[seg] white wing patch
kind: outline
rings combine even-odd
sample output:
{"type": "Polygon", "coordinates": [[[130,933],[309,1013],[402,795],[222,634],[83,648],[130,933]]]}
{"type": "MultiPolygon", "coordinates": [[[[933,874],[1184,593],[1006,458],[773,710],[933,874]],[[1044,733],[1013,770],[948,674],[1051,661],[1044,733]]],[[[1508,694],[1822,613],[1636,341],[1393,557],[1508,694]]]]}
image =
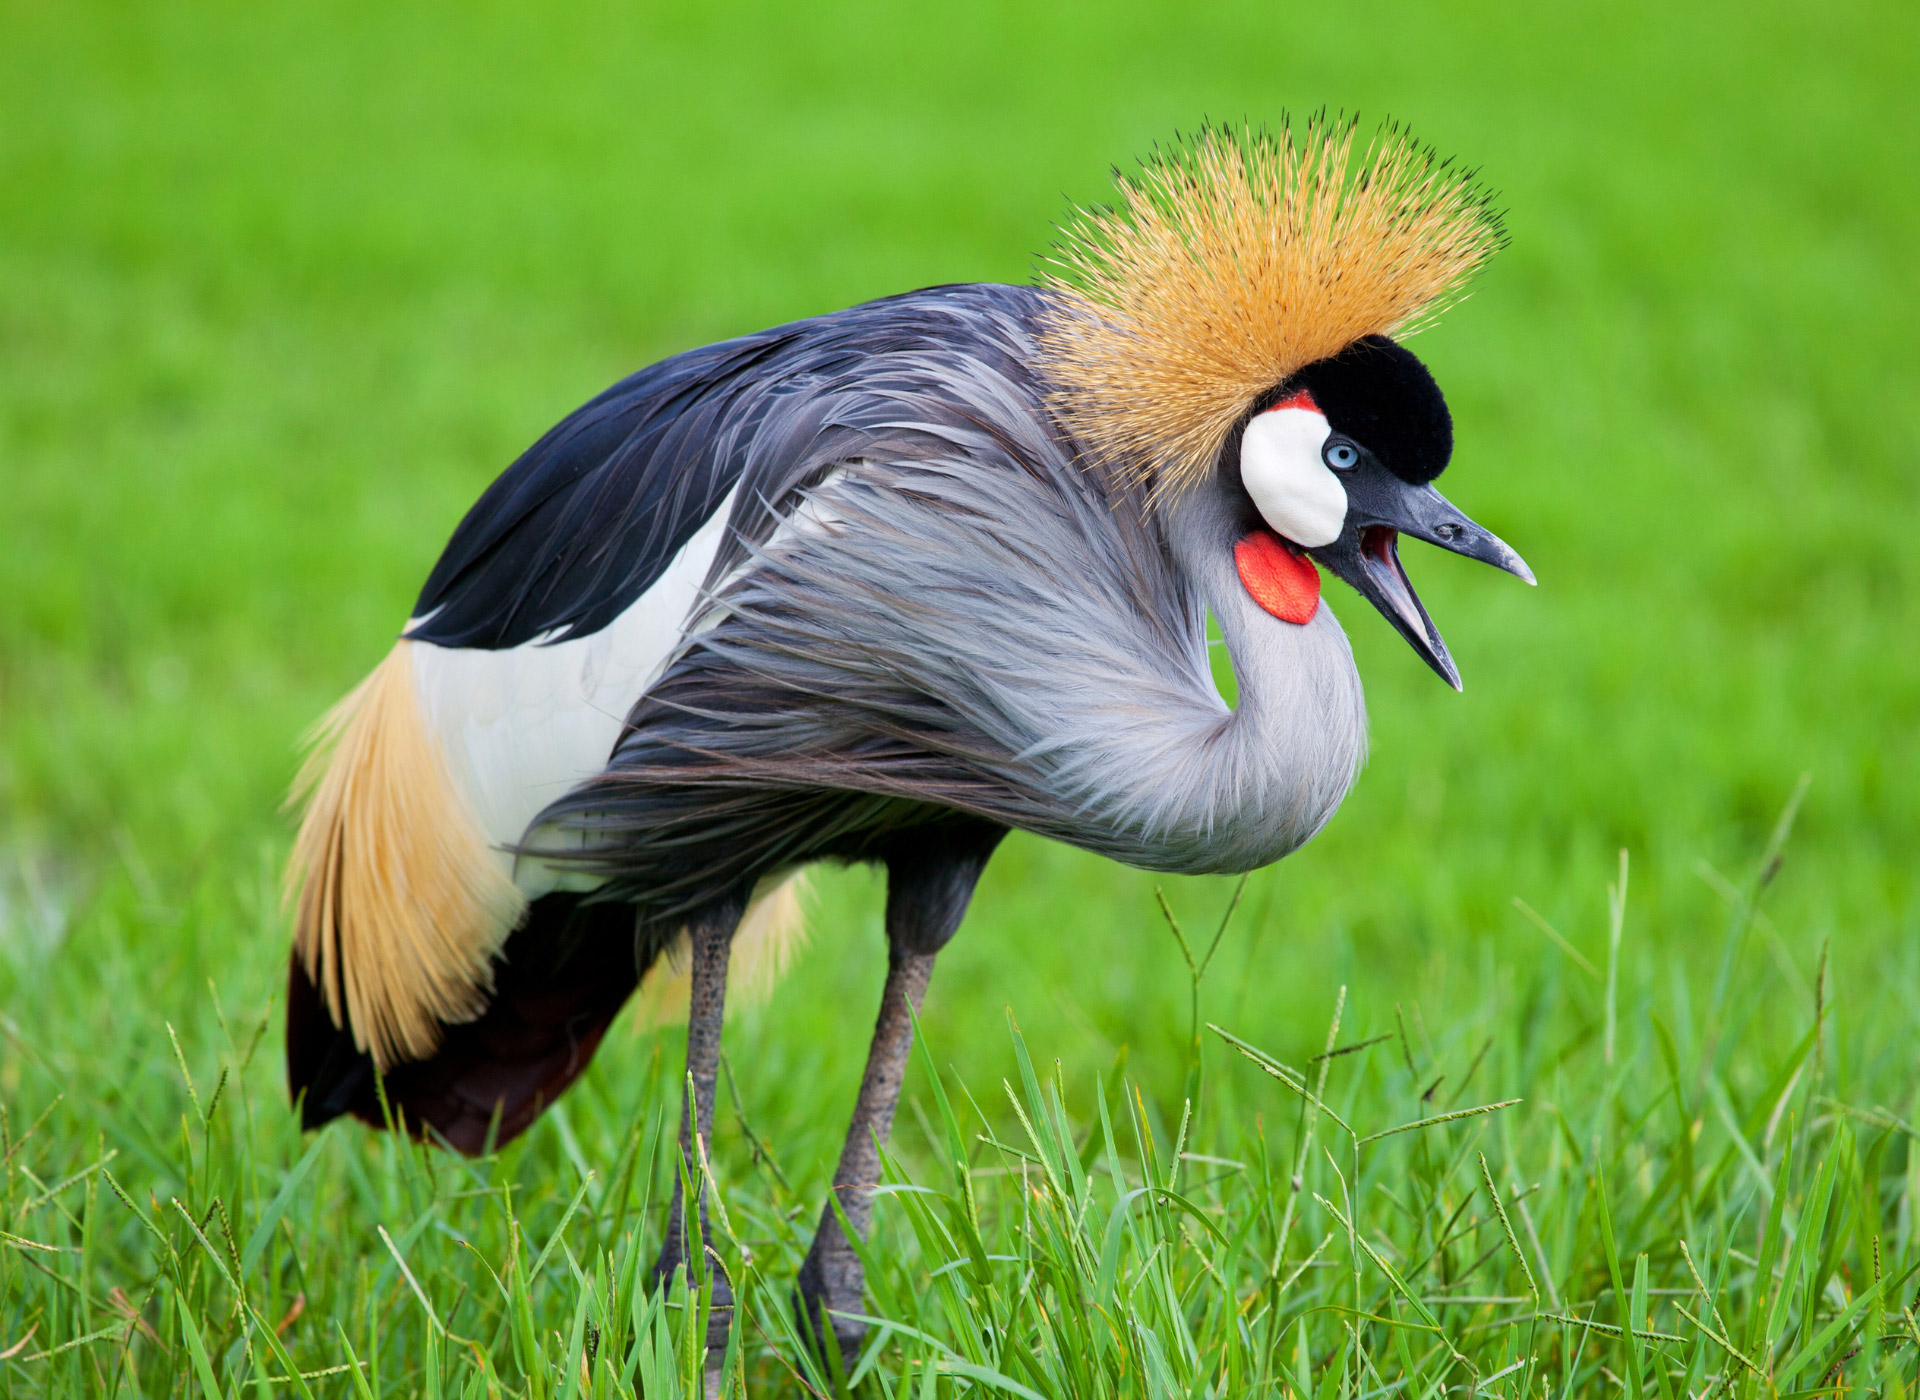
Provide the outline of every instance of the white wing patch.
{"type": "Polygon", "coordinates": [[[603,770],[630,709],[661,674],[681,640],[731,516],[735,492],[730,492],[652,586],[605,628],[586,636],[542,645],[540,638],[507,649],[449,648],[419,642],[412,647],[417,694],[428,728],[440,739],[448,770],[501,865],[530,900],[558,887],[559,881],[541,861],[516,863],[504,848],[519,843],[533,817],[552,801],[603,770]]]}

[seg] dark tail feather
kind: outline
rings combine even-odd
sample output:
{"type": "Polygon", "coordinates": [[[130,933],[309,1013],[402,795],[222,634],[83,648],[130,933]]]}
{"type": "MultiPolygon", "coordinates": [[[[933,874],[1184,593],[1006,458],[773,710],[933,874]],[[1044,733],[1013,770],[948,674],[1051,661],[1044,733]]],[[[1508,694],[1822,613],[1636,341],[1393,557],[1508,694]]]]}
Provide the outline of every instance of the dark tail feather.
{"type": "MultiPolygon", "coordinates": [[[[444,1039],[433,1058],[395,1066],[383,1079],[388,1105],[414,1135],[437,1134],[468,1156],[486,1150],[489,1133],[502,1145],[526,1129],[586,1067],[613,1017],[633,991],[657,950],[637,938],[634,910],[619,903],[585,903],[577,894],[553,894],[537,899],[498,957],[494,998],[479,1020],[445,1028],[444,1039]]],[[[375,1126],[385,1126],[372,1060],[332,1020],[296,954],[291,960],[287,1028],[288,1085],[309,1130],[348,1112],[375,1126]]]]}

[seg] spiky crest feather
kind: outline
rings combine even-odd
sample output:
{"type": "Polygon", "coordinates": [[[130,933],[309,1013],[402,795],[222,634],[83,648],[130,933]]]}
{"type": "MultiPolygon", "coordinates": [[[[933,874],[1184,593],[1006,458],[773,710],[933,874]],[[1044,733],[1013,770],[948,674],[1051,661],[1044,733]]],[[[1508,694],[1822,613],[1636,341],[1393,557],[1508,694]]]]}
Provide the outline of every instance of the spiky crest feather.
{"type": "Polygon", "coordinates": [[[1296,134],[1284,120],[1278,133],[1207,127],[1142,161],[1138,175],[1114,174],[1120,200],[1114,207],[1077,210],[1043,278],[1055,297],[1040,334],[1040,358],[1051,383],[1049,406],[1101,464],[1151,488],[1157,498],[1180,493],[1205,478],[1232,428],[1262,395],[1299,370],[1373,333],[1404,337],[1431,321],[1506,238],[1484,188],[1399,127],[1387,126],[1355,160],[1357,122],[1314,117],[1296,134]]]}

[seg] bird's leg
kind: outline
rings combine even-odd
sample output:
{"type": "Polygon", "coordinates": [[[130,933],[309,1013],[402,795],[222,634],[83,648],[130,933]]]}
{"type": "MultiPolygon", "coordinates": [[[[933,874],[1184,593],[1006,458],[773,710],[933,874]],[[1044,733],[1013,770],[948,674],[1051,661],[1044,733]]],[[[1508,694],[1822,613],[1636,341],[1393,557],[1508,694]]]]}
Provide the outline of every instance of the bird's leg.
{"type": "Polygon", "coordinates": [[[864,1325],[832,1314],[861,1311],[865,1274],[834,1210],[835,1200],[853,1228],[865,1237],[880,1171],[879,1148],[889,1133],[912,1047],[912,1016],[922,1005],[936,954],[957,928],[985,863],[1004,830],[968,824],[957,841],[944,832],[937,846],[889,858],[887,925],[889,964],[879,1012],[853,1116],[815,1238],[799,1273],[796,1303],[803,1329],[822,1350],[830,1329],[844,1364],[850,1367],[864,1337],[864,1325]]]}
{"type": "MultiPolygon", "coordinates": [[[[860,1090],[831,1190],[850,1224],[864,1236],[871,1216],[871,1192],[879,1177],[878,1142],[887,1138],[911,1050],[912,1026],[908,1006],[917,1012],[924,997],[936,955],[908,952],[895,945],[890,951],[888,976],[860,1090]]],[[[863,1325],[829,1313],[860,1311],[865,1275],[830,1202],[824,1208],[815,1238],[798,1275],[798,1300],[802,1323],[818,1344],[824,1341],[823,1323],[832,1330],[845,1366],[850,1369],[864,1333],[863,1325]]]]}
{"type": "MultiPolygon", "coordinates": [[[[730,899],[700,912],[689,923],[691,955],[686,1074],[692,1085],[692,1096],[684,1102],[678,1146],[687,1177],[695,1183],[700,1248],[706,1251],[707,1217],[701,1161],[710,1141],[731,940],[744,908],[744,901],[730,899]]],[[[681,1174],[676,1171],[662,1250],[654,1271],[656,1284],[669,1285],[674,1270],[689,1264],[681,1174]]],[[[707,1343],[711,1358],[724,1349],[732,1313],[731,1284],[717,1257],[706,1252],[712,1285],[707,1343]]]]}

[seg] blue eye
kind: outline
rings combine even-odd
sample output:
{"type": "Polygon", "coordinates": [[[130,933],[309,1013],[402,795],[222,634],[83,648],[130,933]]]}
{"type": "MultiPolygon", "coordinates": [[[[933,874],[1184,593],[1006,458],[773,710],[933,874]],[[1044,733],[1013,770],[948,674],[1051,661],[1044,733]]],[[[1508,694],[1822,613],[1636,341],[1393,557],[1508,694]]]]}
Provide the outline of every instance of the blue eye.
{"type": "Polygon", "coordinates": [[[1323,450],[1323,459],[1330,468],[1342,471],[1350,471],[1359,464],[1359,453],[1354,444],[1338,436],[1329,438],[1323,450]]]}

